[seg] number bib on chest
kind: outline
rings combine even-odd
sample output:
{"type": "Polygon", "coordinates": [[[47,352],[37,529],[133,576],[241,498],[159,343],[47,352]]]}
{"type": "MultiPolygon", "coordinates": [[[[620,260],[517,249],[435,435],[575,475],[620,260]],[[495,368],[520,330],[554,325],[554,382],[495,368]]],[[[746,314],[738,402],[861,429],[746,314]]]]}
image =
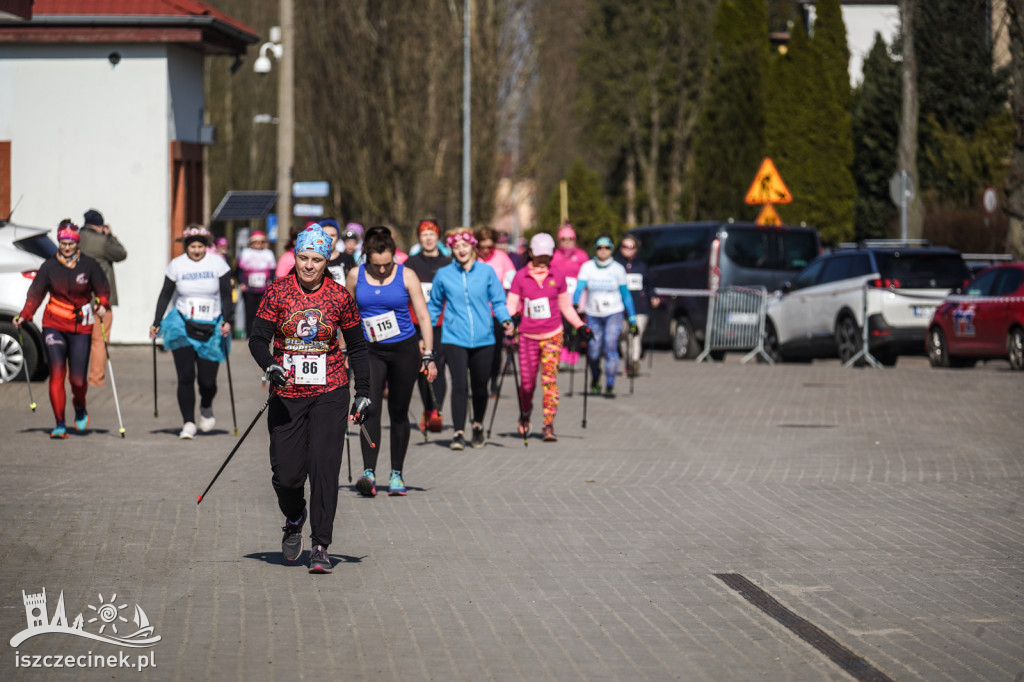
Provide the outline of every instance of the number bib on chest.
{"type": "Polygon", "coordinates": [[[618,293],[606,292],[597,292],[593,294],[592,303],[594,309],[600,313],[611,313],[621,306],[620,301],[620,297],[618,293]]]}
{"type": "Polygon", "coordinates": [[[538,299],[526,299],[524,309],[528,318],[535,319],[547,319],[551,317],[551,311],[549,301],[547,297],[538,299]]]}
{"type": "Polygon", "coordinates": [[[398,335],[400,332],[396,315],[394,311],[387,311],[389,312],[362,319],[365,331],[371,342],[379,342],[398,335]]]}
{"type": "Polygon", "coordinates": [[[429,300],[432,287],[432,282],[421,282],[421,288],[425,299],[429,300]]]}
{"type": "Polygon", "coordinates": [[[627,287],[628,291],[640,291],[643,287],[643,275],[638,273],[627,273],[626,277],[627,287]]]}
{"type": "Polygon", "coordinates": [[[567,290],[570,300],[573,296],[577,285],[577,278],[569,277],[565,278],[567,290]]]}
{"type": "Polygon", "coordinates": [[[267,279],[267,274],[264,272],[254,272],[248,274],[248,286],[251,288],[261,288],[265,287],[267,279]]]}
{"type": "Polygon", "coordinates": [[[94,324],[95,320],[94,317],[92,303],[83,306],[80,311],[81,313],[81,325],[86,326],[94,324]]]}
{"type": "Polygon", "coordinates": [[[215,319],[214,312],[214,303],[209,299],[203,298],[191,297],[185,299],[185,309],[189,311],[188,317],[192,320],[206,322],[211,322],[215,319]]]}
{"type": "Polygon", "coordinates": [[[285,353],[282,358],[284,368],[290,374],[294,374],[294,381],[296,385],[326,385],[326,353],[312,354],[291,354],[285,353]]]}

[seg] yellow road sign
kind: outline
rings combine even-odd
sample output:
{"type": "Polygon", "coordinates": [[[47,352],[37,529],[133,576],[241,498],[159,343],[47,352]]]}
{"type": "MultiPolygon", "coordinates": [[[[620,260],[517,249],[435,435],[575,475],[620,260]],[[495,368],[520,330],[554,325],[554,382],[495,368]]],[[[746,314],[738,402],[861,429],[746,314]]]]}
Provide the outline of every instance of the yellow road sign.
{"type": "Polygon", "coordinates": [[[784,204],[792,202],[792,196],[771,159],[769,157],[765,157],[745,197],[745,202],[749,204],[784,204]]]}
{"type": "Polygon", "coordinates": [[[779,226],[783,224],[780,217],[772,204],[764,204],[755,222],[760,225],[766,225],[779,226]]]}

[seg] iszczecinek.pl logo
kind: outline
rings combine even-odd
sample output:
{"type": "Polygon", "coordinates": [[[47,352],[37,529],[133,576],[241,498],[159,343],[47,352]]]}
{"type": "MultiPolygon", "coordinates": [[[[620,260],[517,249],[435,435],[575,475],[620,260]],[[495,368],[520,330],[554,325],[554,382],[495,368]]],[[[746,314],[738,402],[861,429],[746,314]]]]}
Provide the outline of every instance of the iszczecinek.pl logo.
{"type": "Polygon", "coordinates": [[[45,589],[39,594],[27,594],[23,591],[24,606],[26,611],[27,627],[10,639],[10,645],[15,648],[29,638],[43,634],[63,634],[82,637],[119,646],[140,648],[153,646],[161,640],[161,636],[153,634],[154,630],[142,608],[136,604],[129,622],[127,603],[117,604],[117,594],[112,595],[108,602],[99,593],[97,605],[88,604],[86,615],[79,613],[70,626],[65,611],[64,596],[62,590],[52,618],[49,622],[45,589]]]}

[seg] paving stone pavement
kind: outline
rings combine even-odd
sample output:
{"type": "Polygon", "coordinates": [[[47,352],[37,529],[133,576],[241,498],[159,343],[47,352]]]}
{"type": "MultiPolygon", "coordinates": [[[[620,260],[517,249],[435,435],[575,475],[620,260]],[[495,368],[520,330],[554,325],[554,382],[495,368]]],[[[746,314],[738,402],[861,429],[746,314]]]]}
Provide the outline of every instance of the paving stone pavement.
{"type": "MultiPolygon", "coordinates": [[[[159,418],[154,418],[150,348],[111,348],[127,437],[119,439],[111,388],[89,390],[92,431],[58,443],[45,437],[52,424],[44,383],[33,385],[39,412],[30,413],[25,384],[0,385],[3,476],[0,482],[0,632],[10,639],[26,628],[23,595],[46,591],[50,616],[62,591],[69,623],[80,611],[90,632],[107,623],[113,602],[120,636],[135,630],[130,610],[141,605],[161,640],[149,649],[130,649],[63,634],[40,634],[5,650],[0,662],[2,679],[112,679],[117,669],[46,670],[23,667],[34,655],[148,654],[156,667],[129,674],[144,680],[249,679],[560,680],[850,680],[852,675],[729,588],[716,574],[739,573],[893,680],[1024,680],[1024,419],[1024,377],[997,361],[971,370],[933,371],[923,358],[903,358],[893,370],[844,369],[836,362],[770,367],[756,364],[679,362],[659,351],[629,396],[628,379],[618,380],[618,399],[588,398],[587,429],[581,429],[582,396],[568,397],[566,374],[555,445],[513,436],[516,412],[511,381],[506,381],[492,438],[484,450],[449,451],[450,426],[426,442],[414,431],[406,466],[407,498],[359,498],[347,480],[348,462],[343,465],[331,576],[314,576],[280,559],[281,519],[271,487],[264,416],[200,506],[195,501],[234,444],[226,374],[221,372],[214,433],[179,442],[172,358],[159,354],[159,418]]],[[[237,346],[232,366],[239,427],[243,431],[266,398],[243,346],[237,346]]]]}

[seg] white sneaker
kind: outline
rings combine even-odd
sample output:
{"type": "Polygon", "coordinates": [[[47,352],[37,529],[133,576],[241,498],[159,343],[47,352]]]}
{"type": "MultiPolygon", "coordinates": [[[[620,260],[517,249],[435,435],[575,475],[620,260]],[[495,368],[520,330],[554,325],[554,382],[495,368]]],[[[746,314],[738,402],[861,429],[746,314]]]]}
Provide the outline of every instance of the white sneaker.
{"type": "Polygon", "coordinates": [[[183,426],[182,430],[179,434],[179,439],[194,439],[197,429],[195,423],[191,422],[186,422],[183,426]]]}
{"type": "Polygon", "coordinates": [[[216,421],[212,411],[212,407],[206,408],[201,407],[199,419],[197,420],[198,424],[198,429],[202,432],[208,432],[214,428],[216,421]]]}

